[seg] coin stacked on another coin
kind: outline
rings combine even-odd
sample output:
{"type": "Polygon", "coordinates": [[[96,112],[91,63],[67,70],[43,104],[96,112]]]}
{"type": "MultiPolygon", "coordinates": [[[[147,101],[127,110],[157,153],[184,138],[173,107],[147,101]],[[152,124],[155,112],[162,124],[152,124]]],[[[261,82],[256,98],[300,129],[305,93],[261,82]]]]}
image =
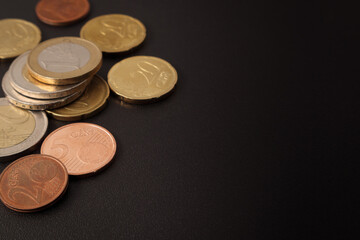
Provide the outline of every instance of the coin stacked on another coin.
{"type": "Polygon", "coordinates": [[[32,50],[20,55],[11,65],[9,70],[3,78],[2,87],[9,101],[13,104],[21,108],[33,110],[43,110],[59,108],[73,102],[81,96],[95,75],[102,65],[102,54],[96,45],[84,39],[73,37],[62,37],[44,41],[32,50]]]}

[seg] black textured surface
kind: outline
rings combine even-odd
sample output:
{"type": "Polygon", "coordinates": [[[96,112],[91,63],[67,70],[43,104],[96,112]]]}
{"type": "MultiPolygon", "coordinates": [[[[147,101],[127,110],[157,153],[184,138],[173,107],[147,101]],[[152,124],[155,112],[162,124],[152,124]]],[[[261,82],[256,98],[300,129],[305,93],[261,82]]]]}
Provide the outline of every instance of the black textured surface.
{"type": "MultiPolygon", "coordinates": [[[[355,233],[359,223],[359,201],[354,197],[358,190],[355,182],[359,167],[359,94],[358,55],[353,47],[359,43],[358,12],[354,6],[341,6],[333,1],[305,3],[307,1],[152,1],[92,0],[89,18],[108,13],[124,13],[140,19],[147,26],[148,36],[144,45],[135,52],[127,55],[151,55],[167,59],[179,72],[179,84],[173,95],[159,103],[141,106],[122,105],[112,95],[106,110],[86,121],[102,125],[113,133],[119,146],[116,158],[111,166],[96,176],[82,179],[71,178],[70,186],[64,198],[48,210],[33,214],[14,213],[0,204],[0,239],[244,239],[292,239],[357,239],[355,233]]],[[[21,18],[34,22],[42,29],[43,39],[64,36],[77,36],[84,21],[68,27],[57,28],[46,25],[37,20],[34,11],[36,0],[1,1],[0,18],[21,18]]],[[[105,78],[110,67],[125,56],[104,56],[104,65],[98,74],[105,78]]],[[[50,132],[65,123],[50,120],[50,132]]],[[[2,77],[10,63],[1,62],[0,67],[2,77]]],[[[1,171],[7,164],[0,164],[1,171]]]]}

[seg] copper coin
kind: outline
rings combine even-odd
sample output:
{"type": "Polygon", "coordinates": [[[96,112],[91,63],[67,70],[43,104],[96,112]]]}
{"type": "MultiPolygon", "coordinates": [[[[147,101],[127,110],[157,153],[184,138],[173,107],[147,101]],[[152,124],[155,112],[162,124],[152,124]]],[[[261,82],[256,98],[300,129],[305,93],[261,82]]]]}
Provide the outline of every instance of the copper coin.
{"type": "Polygon", "coordinates": [[[22,212],[32,212],[42,210],[49,206],[62,196],[68,185],[68,174],[64,165],[58,160],[53,157],[45,155],[35,154],[27,156],[21,158],[9,165],[3,172],[0,177],[0,200],[9,208],[15,211],[22,212]]]}
{"type": "Polygon", "coordinates": [[[111,133],[103,127],[89,123],[74,123],[59,128],[51,133],[44,141],[41,148],[41,153],[53,156],[63,162],[68,171],[69,175],[87,175],[95,173],[106,166],[114,157],[116,150],[116,143],[115,139],[111,133]]]}
{"type": "Polygon", "coordinates": [[[90,5],[88,0],[42,0],[37,3],[36,9],[36,13],[39,19],[45,23],[51,25],[59,26],[63,25],[67,25],[75,22],[85,17],[89,13],[90,9],[90,5]]]}

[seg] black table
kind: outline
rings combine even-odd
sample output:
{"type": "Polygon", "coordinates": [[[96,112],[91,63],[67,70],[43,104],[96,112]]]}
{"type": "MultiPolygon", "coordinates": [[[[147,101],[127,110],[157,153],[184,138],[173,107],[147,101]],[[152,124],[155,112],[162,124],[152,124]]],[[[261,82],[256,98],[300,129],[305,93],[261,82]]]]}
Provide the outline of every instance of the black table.
{"type": "MultiPolygon", "coordinates": [[[[113,133],[119,146],[116,158],[110,167],[96,176],[81,179],[71,178],[67,194],[49,210],[33,214],[14,213],[0,204],[0,239],[238,239],[275,239],[357,239],[354,235],[359,222],[359,203],[354,197],[359,189],[355,182],[359,167],[359,119],[358,56],[355,51],[359,38],[359,17],[355,6],[341,6],[334,1],[313,2],[299,1],[152,1],[91,0],[91,14],[83,21],[68,27],[54,27],[46,25],[37,20],[34,10],[37,0],[1,1],[0,18],[21,18],[39,25],[44,40],[62,36],[77,36],[86,20],[103,14],[116,13],[127,14],[139,19],[146,25],[148,36],[143,46],[129,55],[104,55],[104,64],[99,73],[105,80],[110,67],[127,56],[152,55],[168,60],[179,72],[179,81],[175,93],[165,100],[154,104],[140,106],[124,105],[112,95],[105,111],[85,121],[101,125],[113,133]]],[[[51,119],[49,132],[65,124],[51,119]]],[[[0,62],[1,78],[9,67],[10,62],[0,62]]],[[[8,165],[0,164],[0,172],[8,165]]]]}

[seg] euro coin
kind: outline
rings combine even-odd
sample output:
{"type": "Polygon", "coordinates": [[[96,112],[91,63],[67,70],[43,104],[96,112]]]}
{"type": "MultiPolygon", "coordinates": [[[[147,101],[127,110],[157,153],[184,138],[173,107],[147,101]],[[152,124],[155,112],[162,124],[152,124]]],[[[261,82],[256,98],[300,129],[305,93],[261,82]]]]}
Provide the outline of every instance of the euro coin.
{"type": "Polygon", "coordinates": [[[38,45],[41,39],[41,34],[40,30],[37,26],[30,22],[24,20],[18,19],[4,19],[0,21],[0,59],[13,58],[33,48],[38,45]]]}
{"type": "Polygon", "coordinates": [[[85,89],[82,90],[66,97],[54,99],[46,99],[48,100],[40,99],[35,99],[26,97],[15,91],[11,85],[11,77],[8,71],[4,77],[2,83],[2,88],[9,102],[16,106],[24,109],[33,110],[44,110],[58,108],[66,105],[70,103],[79,98],[85,89]]]}
{"type": "Polygon", "coordinates": [[[110,93],[109,87],[106,81],[97,75],[95,75],[90,84],[86,89],[82,96],[76,100],[72,103],[61,108],[56,109],[52,110],[48,110],[47,113],[54,118],[58,120],[65,121],[76,121],[80,120],[85,119],[94,115],[103,109],[104,105],[105,106],[110,93]]]}
{"type": "Polygon", "coordinates": [[[84,39],[73,37],[63,37],[59,38],[51,39],[40,44],[30,52],[27,63],[30,75],[32,75],[37,80],[47,84],[56,85],[65,85],[77,83],[89,78],[95,74],[100,68],[102,64],[102,53],[96,45],[84,39]]]}
{"type": "Polygon", "coordinates": [[[174,67],[164,60],[156,57],[144,56],[137,56],[125,59],[114,65],[108,73],[108,82],[112,91],[119,96],[124,101],[130,103],[144,103],[156,101],[166,96],[171,93],[177,83],[178,77],[177,73],[174,67]]]}
{"type": "Polygon", "coordinates": [[[77,176],[93,174],[102,169],[112,161],[116,151],[116,142],[113,136],[109,131],[102,127],[91,123],[73,123],[59,128],[51,133],[44,141],[41,147],[41,153],[52,156],[60,160],[67,168],[69,175],[75,175],[77,176]]]}
{"type": "Polygon", "coordinates": [[[80,35],[81,37],[90,41],[96,44],[103,52],[110,53],[114,53],[125,52],[130,50],[140,45],[144,40],[146,36],[146,29],[144,25],[138,20],[132,17],[126,15],[118,14],[111,14],[97,17],[92,19],[85,24],[81,30],[80,35]]]}
{"type": "Polygon", "coordinates": [[[20,212],[33,212],[42,210],[56,201],[66,191],[68,184],[68,175],[65,166],[58,160],[50,156],[37,154],[23,157],[10,164],[3,172],[0,177],[0,199],[6,206],[12,210],[20,212]]]}
{"type": "Polygon", "coordinates": [[[85,17],[89,13],[90,9],[90,5],[88,0],[40,0],[37,5],[35,10],[38,18],[43,22],[50,25],[59,26],[68,25],[77,21],[85,17]]]}
{"type": "Polygon", "coordinates": [[[81,91],[90,83],[92,78],[85,80],[75,84],[69,85],[60,86],[45,84],[34,79],[29,73],[26,64],[29,53],[30,52],[26,52],[13,61],[13,63],[11,64],[9,72],[11,76],[11,81],[10,82],[12,86],[16,91],[25,96],[30,98],[41,99],[54,99],[59,98],[66,97],[75,93],[81,91]]]}
{"type": "Polygon", "coordinates": [[[18,108],[10,104],[6,98],[0,98],[0,161],[6,161],[14,159],[34,149],[45,135],[48,127],[48,120],[45,112],[41,111],[34,112],[18,108]]]}

